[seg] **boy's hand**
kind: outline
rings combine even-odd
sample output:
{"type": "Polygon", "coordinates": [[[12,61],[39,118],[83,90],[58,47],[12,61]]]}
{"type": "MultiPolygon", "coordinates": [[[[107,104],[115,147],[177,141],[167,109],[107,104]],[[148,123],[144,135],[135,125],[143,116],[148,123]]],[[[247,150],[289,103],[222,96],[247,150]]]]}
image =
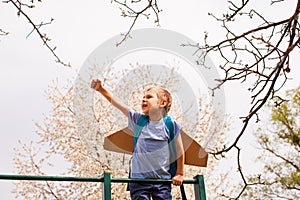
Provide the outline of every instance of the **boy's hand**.
{"type": "Polygon", "coordinates": [[[181,186],[183,182],[183,175],[177,174],[172,178],[172,184],[177,186],[181,186]]]}
{"type": "Polygon", "coordinates": [[[97,91],[99,91],[102,87],[102,81],[98,79],[94,80],[92,80],[91,84],[91,88],[97,91]]]}

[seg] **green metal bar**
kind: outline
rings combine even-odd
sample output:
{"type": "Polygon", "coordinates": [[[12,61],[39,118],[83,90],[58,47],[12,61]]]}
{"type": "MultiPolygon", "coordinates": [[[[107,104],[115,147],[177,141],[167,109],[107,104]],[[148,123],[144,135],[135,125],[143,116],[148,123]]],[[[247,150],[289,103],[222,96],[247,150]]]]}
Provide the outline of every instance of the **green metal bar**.
{"type": "MultiPolygon", "coordinates": [[[[96,178],[94,177],[79,177],[59,176],[46,176],[26,175],[10,175],[0,174],[0,180],[22,180],[43,181],[68,181],[89,182],[102,182],[104,181],[104,177],[105,176],[96,178]]],[[[169,183],[173,182],[171,180],[159,179],[140,179],[120,178],[111,178],[111,182],[120,183],[138,182],[149,183],[169,183]]],[[[189,180],[184,180],[183,183],[186,184],[195,184],[197,183],[197,179],[191,179],[189,180]]]]}
{"type": "MultiPolygon", "coordinates": [[[[172,180],[160,179],[142,179],[126,178],[113,178],[112,177],[111,182],[120,183],[127,183],[131,182],[136,183],[172,183],[172,180]]],[[[198,183],[198,180],[196,179],[185,179],[184,181],[183,179],[183,184],[194,184],[198,183]]]]}
{"type": "Polygon", "coordinates": [[[44,176],[26,175],[12,175],[6,174],[8,175],[2,174],[0,174],[0,180],[24,180],[43,181],[62,181],[87,182],[103,182],[104,178],[102,177],[94,178],[96,177],[77,177],[59,176],[44,176]]]}
{"type": "Polygon", "coordinates": [[[206,194],[205,190],[204,179],[203,175],[198,175],[193,178],[197,180],[197,183],[195,184],[194,185],[195,199],[204,200],[206,200],[206,194]]]}
{"type": "Polygon", "coordinates": [[[102,199],[107,200],[111,200],[111,177],[110,173],[104,173],[103,178],[104,176],[104,180],[102,192],[102,199]]]}
{"type": "MultiPolygon", "coordinates": [[[[102,195],[103,195],[102,199],[109,200],[111,200],[111,184],[112,182],[119,183],[140,182],[138,183],[171,183],[172,181],[173,180],[157,179],[141,179],[119,178],[111,178],[111,175],[108,173],[104,173],[102,177],[81,177],[59,176],[46,176],[24,175],[16,175],[4,174],[0,174],[0,180],[17,180],[40,181],[59,181],[82,182],[103,182],[103,191],[102,195]]],[[[206,195],[203,175],[198,175],[194,177],[194,179],[185,180],[184,179],[183,184],[194,184],[195,198],[197,200],[206,200],[206,195]]]]}

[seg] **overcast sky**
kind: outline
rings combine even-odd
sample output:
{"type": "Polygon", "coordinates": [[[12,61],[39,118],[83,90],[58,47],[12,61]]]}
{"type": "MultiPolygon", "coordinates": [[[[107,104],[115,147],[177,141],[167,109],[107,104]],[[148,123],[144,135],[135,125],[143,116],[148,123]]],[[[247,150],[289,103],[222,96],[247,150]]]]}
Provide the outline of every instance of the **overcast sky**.
{"type": "MultiPolygon", "coordinates": [[[[11,33],[7,36],[0,38],[0,130],[2,138],[0,142],[0,173],[10,174],[14,173],[12,158],[14,154],[13,148],[19,147],[18,140],[25,142],[36,139],[34,121],[42,121],[43,115],[49,113],[49,104],[46,97],[46,90],[53,80],[57,80],[62,86],[69,79],[73,79],[85,60],[94,49],[109,38],[127,30],[130,24],[129,20],[121,17],[119,9],[108,0],[104,1],[54,1],[37,2],[37,7],[29,14],[36,23],[45,22],[53,18],[55,19],[52,24],[42,29],[51,37],[53,46],[57,46],[56,52],[61,59],[72,64],[72,68],[64,67],[56,63],[54,58],[34,32],[26,39],[27,34],[33,29],[23,17],[17,17],[17,10],[10,4],[0,3],[0,28],[11,33]]],[[[172,5],[160,4],[160,8],[164,10],[160,16],[161,27],[181,33],[195,41],[202,42],[202,37],[205,30],[218,35],[218,24],[208,16],[207,12],[220,12],[224,9],[226,1],[208,1],[190,0],[183,3],[172,1],[172,5]]],[[[289,4],[284,4],[277,6],[268,14],[272,15],[277,12],[276,17],[287,16],[287,11],[294,10],[294,1],[288,0],[289,4]]],[[[238,119],[238,115],[242,114],[243,110],[233,111],[237,103],[244,103],[235,98],[230,99],[231,94],[229,88],[226,92],[227,109],[233,112],[234,120],[238,119]]],[[[0,181],[0,194],[3,199],[14,199],[11,193],[12,187],[11,181],[0,181]]],[[[152,23],[154,18],[138,21],[136,28],[157,27],[152,23]]],[[[299,75],[298,65],[300,56],[291,61],[291,73],[299,75]]],[[[286,88],[298,87],[299,79],[295,79],[288,83],[286,88]]],[[[240,89],[238,85],[230,85],[233,91],[240,89]]],[[[263,7],[262,1],[255,1],[263,7]]]]}

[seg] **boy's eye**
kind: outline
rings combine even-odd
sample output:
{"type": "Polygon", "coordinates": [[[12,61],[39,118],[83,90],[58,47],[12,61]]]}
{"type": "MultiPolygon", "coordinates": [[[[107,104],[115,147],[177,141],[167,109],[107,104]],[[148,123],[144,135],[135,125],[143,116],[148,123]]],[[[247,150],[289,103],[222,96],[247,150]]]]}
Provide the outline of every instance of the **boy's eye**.
{"type": "Polygon", "coordinates": [[[147,98],[149,99],[154,97],[152,95],[148,95],[147,98]]]}
{"type": "Polygon", "coordinates": [[[142,97],[145,99],[150,99],[156,97],[152,94],[147,94],[142,97]]]}

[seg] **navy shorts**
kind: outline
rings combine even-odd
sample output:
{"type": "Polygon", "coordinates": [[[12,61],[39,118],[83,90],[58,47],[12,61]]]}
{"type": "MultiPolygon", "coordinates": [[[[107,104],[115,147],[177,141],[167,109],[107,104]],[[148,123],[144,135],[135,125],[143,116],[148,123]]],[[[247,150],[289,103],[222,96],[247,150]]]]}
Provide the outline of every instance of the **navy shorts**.
{"type": "Polygon", "coordinates": [[[132,200],[150,200],[150,198],[151,196],[153,200],[172,200],[171,191],[171,184],[159,184],[139,183],[129,183],[130,195],[132,200]]]}

